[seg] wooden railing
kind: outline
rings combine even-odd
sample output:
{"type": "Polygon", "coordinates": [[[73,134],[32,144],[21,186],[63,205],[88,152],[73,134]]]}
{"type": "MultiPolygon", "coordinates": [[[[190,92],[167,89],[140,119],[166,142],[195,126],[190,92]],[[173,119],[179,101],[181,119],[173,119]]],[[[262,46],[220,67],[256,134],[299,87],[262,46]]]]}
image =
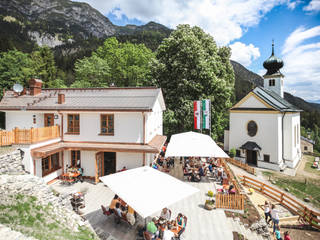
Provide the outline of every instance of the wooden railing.
{"type": "Polygon", "coordinates": [[[320,229],[320,223],[319,216],[320,218],[320,213],[314,211],[294,199],[286,194],[266,184],[254,179],[247,176],[242,176],[241,179],[242,184],[245,186],[252,188],[261,193],[278,202],[282,205],[289,209],[289,210],[295,214],[299,215],[299,217],[305,221],[305,222],[314,227],[320,229]]]}
{"type": "Polygon", "coordinates": [[[7,146],[15,144],[30,144],[48,140],[60,137],[60,128],[58,125],[54,126],[40,128],[22,129],[16,128],[11,131],[0,131],[0,146],[7,146]]]}
{"type": "Polygon", "coordinates": [[[244,208],[244,194],[216,194],[215,199],[216,208],[232,209],[237,210],[243,210],[244,208]]]}
{"type": "Polygon", "coordinates": [[[224,159],[220,159],[220,163],[228,177],[229,185],[233,185],[236,191],[236,194],[226,194],[220,193],[216,194],[215,199],[216,208],[230,209],[239,210],[244,210],[244,194],[242,194],[242,191],[240,186],[236,179],[236,178],[232,171],[224,159]]]}
{"type": "Polygon", "coordinates": [[[243,163],[240,161],[236,160],[232,158],[227,158],[226,161],[234,165],[243,169],[249,173],[253,174],[254,176],[255,174],[255,168],[252,167],[245,163],[243,163]]]}

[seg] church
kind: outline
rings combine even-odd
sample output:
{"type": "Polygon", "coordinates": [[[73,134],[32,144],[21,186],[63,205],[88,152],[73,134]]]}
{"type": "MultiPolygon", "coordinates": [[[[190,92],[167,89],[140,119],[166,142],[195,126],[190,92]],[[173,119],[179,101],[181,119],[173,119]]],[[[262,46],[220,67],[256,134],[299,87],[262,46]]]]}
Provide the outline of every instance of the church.
{"type": "Polygon", "coordinates": [[[229,130],[226,130],[224,136],[224,150],[230,151],[232,149],[236,149],[236,154],[235,159],[255,166],[279,171],[285,169],[286,167],[295,168],[299,162],[301,157],[300,140],[300,112],[302,111],[291,104],[284,99],[284,76],[280,71],[284,64],[283,61],[274,55],[274,44],[272,44],[272,55],[262,64],[267,71],[264,77],[264,87],[257,87],[250,92],[230,109],[230,125],[229,130]]]}

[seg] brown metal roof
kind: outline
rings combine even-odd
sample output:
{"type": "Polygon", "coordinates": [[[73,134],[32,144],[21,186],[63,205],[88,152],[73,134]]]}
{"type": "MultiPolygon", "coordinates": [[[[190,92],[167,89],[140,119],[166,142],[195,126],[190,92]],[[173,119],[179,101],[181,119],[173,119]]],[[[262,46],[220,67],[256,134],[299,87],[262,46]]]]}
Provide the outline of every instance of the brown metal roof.
{"type": "Polygon", "coordinates": [[[28,90],[26,95],[18,96],[12,91],[6,91],[0,103],[0,110],[70,110],[86,110],[91,111],[97,110],[134,111],[132,110],[141,111],[150,111],[153,107],[156,100],[160,96],[161,100],[159,101],[163,102],[163,96],[160,88],[148,87],[142,88],[106,88],[70,89],[43,89],[39,95],[32,96],[28,90]],[[65,103],[61,104],[58,104],[58,94],[65,94],[65,103]]]}
{"type": "Polygon", "coordinates": [[[41,147],[32,150],[32,156],[42,158],[61,151],[66,150],[77,150],[100,151],[124,152],[152,153],[159,153],[166,139],[166,136],[157,135],[151,140],[149,144],[144,144],[146,145],[141,144],[131,143],[114,143],[82,142],[61,142],[41,147]]]}

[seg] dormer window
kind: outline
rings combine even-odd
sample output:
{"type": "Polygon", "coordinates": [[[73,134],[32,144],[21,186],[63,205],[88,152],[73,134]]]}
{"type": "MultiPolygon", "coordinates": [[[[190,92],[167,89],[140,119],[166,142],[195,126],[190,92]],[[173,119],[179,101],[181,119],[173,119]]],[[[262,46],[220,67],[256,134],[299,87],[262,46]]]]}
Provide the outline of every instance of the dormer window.
{"type": "Polygon", "coordinates": [[[269,82],[269,86],[275,86],[275,79],[270,79],[269,82]]]}

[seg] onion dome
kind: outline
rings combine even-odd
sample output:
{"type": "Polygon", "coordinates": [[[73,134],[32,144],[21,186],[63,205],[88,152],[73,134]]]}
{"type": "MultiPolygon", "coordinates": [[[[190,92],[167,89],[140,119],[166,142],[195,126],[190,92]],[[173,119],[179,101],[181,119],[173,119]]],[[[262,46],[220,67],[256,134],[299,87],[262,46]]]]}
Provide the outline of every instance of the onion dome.
{"type": "Polygon", "coordinates": [[[283,61],[279,58],[275,56],[274,55],[274,42],[272,42],[272,53],[270,57],[266,60],[264,61],[263,66],[266,70],[267,68],[267,73],[264,75],[271,75],[275,73],[279,72],[279,71],[284,65],[283,61]]]}

